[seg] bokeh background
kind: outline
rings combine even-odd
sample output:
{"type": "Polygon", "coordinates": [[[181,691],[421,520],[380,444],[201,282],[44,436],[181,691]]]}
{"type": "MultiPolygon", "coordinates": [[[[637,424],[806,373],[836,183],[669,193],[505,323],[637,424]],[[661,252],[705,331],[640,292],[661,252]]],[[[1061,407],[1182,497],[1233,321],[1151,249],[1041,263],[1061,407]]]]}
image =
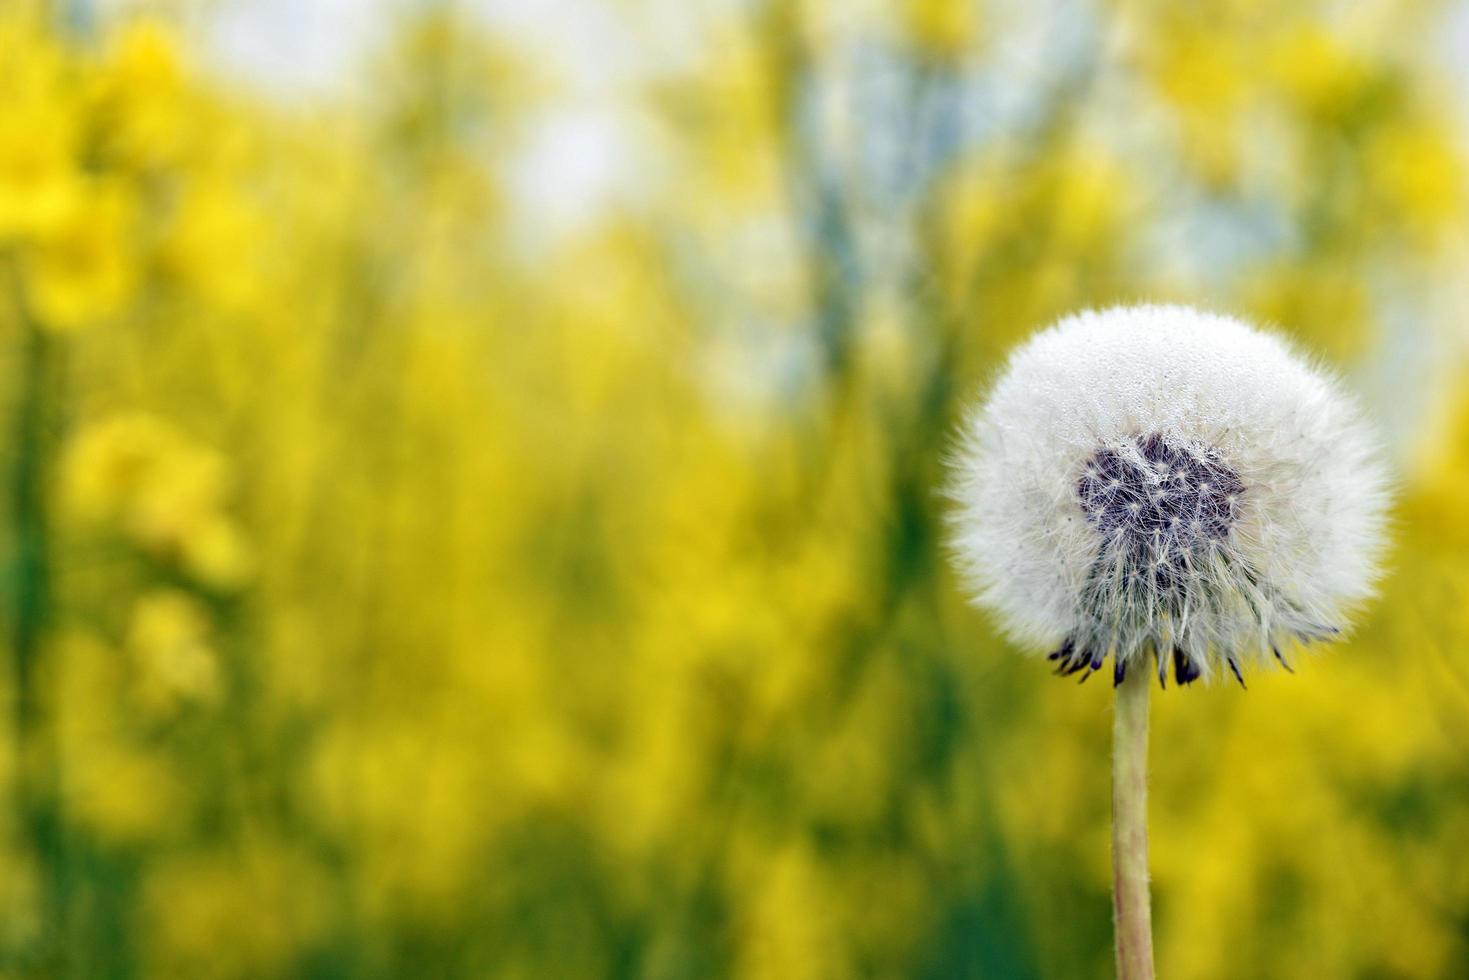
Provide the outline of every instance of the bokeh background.
{"type": "Polygon", "coordinates": [[[1158,966],[1167,979],[1469,977],[1469,203],[1465,199],[1469,8],[1434,2],[998,0],[570,0],[144,3],[8,0],[0,5],[0,641],[0,978],[1057,978],[1109,976],[1108,686],[1053,679],[966,604],[944,558],[943,458],[959,414],[1013,344],[1061,312],[1146,297],[1193,302],[1275,324],[1345,377],[1380,423],[1401,484],[1390,573],[1352,640],[1236,687],[1172,690],[1154,696],[1152,831],[1158,966]]]}

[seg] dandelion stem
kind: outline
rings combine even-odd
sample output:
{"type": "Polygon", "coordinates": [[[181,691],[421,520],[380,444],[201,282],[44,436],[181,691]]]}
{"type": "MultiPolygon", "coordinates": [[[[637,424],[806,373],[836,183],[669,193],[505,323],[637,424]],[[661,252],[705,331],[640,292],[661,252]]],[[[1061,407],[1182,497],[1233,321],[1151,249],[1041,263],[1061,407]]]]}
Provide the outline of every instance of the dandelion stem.
{"type": "Polygon", "coordinates": [[[1154,977],[1148,868],[1147,815],[1147,771],[1149,671],[1138,666],[1128,672],[1116,689],[1113,768],[1113,814],[1114,928],[1118,980],[1150,980],[1154,977]]]}

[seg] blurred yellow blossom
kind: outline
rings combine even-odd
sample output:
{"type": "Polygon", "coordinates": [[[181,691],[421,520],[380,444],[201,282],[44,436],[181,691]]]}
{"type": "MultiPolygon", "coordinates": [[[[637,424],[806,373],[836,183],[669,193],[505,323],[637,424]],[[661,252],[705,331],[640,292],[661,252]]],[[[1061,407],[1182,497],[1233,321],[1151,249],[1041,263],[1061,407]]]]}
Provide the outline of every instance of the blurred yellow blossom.
{"type": "Polygon", "coordinates": [[[68,798],[76,818],[108,844],[127,844],[149,839],[157,832],[178,820],[179,792],[176,779],[164,760],[144,746],[127,747],[110,741],[104,744],[76,747],[77,765],[67,773],[68,798]]]}
{"type": "Polygon", "coordinates": [[[142,18],[132,21],[110,37],[98,70],[91,77],[92,84],[87,94],[92,113],[99,123],[101,142],[108,153],[127,166],[142,169],[152,168],[176,161],[187,147],[186,142],[192,127],[186,124],[187,115],[200,109],[189,101],[176,33],[161,20],[142,18]]]}
{"type": "Polygon", "coordinates": [[[0,818],[0,975],[183,977],[1075,977],[1107,971],[1106,687],[1059,685],[966,608],[942,556],[941,459],[966,397],[1021,336],[1072,308],[1167,296],[1263,317],[1342,369],[1414,444],[1405,445],[1399,557],[1357,639],[1237,689],[1157,694],[1153,836],[1160,974],[1181,980],[1290,976],[1452,977],[1469,973],[1469,867],[1458,841],[1469,814],[1469,603],[1469,413],[1450,389],[1460,384],[1462,125],[1432,73],[1442,11],[1410,0],[1368,11],[1223,0],[1192,8],[1103,0],[1073,10],[941,0],[893,5],[574,3],[562,31],[411,4],[373,24],[359,91],[266,96],[224,75],[214,4],[44,4],[0,23],[0,415],[6,510],[0,517],[0,633],[7,637],[0,781],[15,805],[0,818]],[[549,198],[575,219],[544,227],[549,198]]]}
{"type": "Polygon", "coordinates": [[[203,584],[224,590],[239,587],[249,575],[250,561],[246,545],[226,510],[231,485],[227,459],[189,440],[161,419],[144,413],[111,415],[83,429],[69,448],[63,467],[67,505],[83,520],[96,524],[107,524],[159,558],[174,561],[203,584]]]}
{"type": "Polygon", "coordinates": [[[947,61],[967,51],[972,51],[977,38],[978,0],[904,0],[900,7],[903,25],[909,38],[922,54],[941,62],[947,61]]]}
{"type": "Polygon", "coordinates": [[[1251,312],[1268,324],[1289,324],[1298,334],[1310,338],[1316,348],[1344,360],[1360,352],[1369,340],[1368,329],[1371,316],[1371,299],[1368,286],[1355,269],[1335,261],[1320,261],[1301,265],[1278,264],[1257,271],[1241,285],[1242,298],[1251,312]]]}
{"type": "Polygon", "coordinates": [[[241,191],[218,178],[196,177],[178,202],[176,212],[159,245],[159,259],[163,269],[194,289],[208,301],[230,312],[243,311],[258,295],[262,284],[261,251],[265,245],[266,223],[257,209],[252,207],[241,191]]]}
{"type": "Polygon", "coordinates": [[[1462,224],[1465,200],[1464,165],[1461,151],[1455,147],[1442,126],[1423,120],[1407,119],[1379,128],[1374,133],[1366,151],[1366,168],[1381,206],[1385,209],[1389,218],[1416,232],[1431,234],[1448,226],[1462,224]]]}
{"type": "Polygon", "coordinates": [[[62,53],[51,43],[36,34],[27,18],[0,18],[0,50],[6,54],[6,71],[0,75],[0,242],[17,235],[22,236],[48,232],[75,210],[80,178],[77,158],[81,124],[75,105],[75,96],[65,84],[62,53]]]}
{"type": "Polygon", "coordinates": [[[55,122],[55,107],[47,104],[28,105],[23,101],[0,102],[0,238],[50,233],[78,209],[82,184],[74,164],[73,136],[65,119],[55,122]]]}
{"type": "Polygon", "coordinates": [[[833,933],[832,904],[818,865],[798,843],[783,847],[771,858],[761,858],[752,871],[746,921],[740,925],[745,953],[737,975],[752,980],[765,977],[774,980],[828,980],[851,975],[851,965],[842,961],[841,945],[833,933]]]}
{"type": "Polygon", "coordinates": [[[1275,40],[1268,64],[1286,99],[1301,111],[1313,114],[1325,120],[1336,122],[1362,97],[1371,77],[1364,60],[1319,24],[1303,23],[1284,33],[1275,40]]]}
{"type": "Polygon", "coordinates": [[[136,219],[128,190],[116,184],[94,182],[72,201],[64,218],[38,238],[25,263],[29,299],[42,326],[59,331],[73,330],[116,315],[124,309],[137,282],[136,259],[124,245],[136,219]]]}
{"type": "Polygon", "coordinates": [[[273,975],[285,967],[290,957],[326,927],[326,883],[321,869],[291,845],[266,841],[252,848],[247,857],[221,850],[178,855],[151,868],[144,886],[142,924],[150,941],[146,947],[150,976],[222,980],[273,975]]]}
{"type": "Polygon", "coordinates": [[[211,627],[207,615],[196,600],[177,590],[164,590],[142,596],[133,611],[127,635],[127,644],[137,666],[138,696],[146,709],[156,714],[169,714],[182,705],[212,703],[220,697],[222,680],[217,657],[210,640],[211,627]]]}
{"type": "Polygon", "coordinates": [[[125,657],[95,636],[75,631],[62,638],[57,648],[59,706],[65,713],[60,732],[63,750],[71,763],[63,772],[63,789],[69,810],[87,827],[110,844],[123,844],[146,840],[178,824],[183,818],[183,795],[168,759],[149,749],[144,741],[130,737],[123,719],[127,716],[126,695],[129,672],[125,657]]]}

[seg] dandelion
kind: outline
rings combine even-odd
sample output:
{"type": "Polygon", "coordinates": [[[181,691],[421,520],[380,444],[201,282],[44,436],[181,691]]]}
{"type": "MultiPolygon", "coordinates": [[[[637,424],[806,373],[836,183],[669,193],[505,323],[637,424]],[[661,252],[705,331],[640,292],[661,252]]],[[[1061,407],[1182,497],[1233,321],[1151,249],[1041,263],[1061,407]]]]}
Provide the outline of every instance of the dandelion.
{"type": "Polygon", "coordinates": [[[1276,662],[1289,669],[1283,647],[1338,636],[1350,612],[1372,592],[1382,540],[1388,480],[1373,437],[1354,405],[1333,380],[1295,355],[1282,341],[1233,319],[1175,306],[1142,306],[1076,314],[1041,332],[1016,352],[988,398],[966,422],[952,485],[955,553],[981,604],[995,611],[1009,635],[1024,645],[1047,649],[1058,674],[1088,676],[1109,662],[1118,691],[1114,735],[1114,872],[1119,976],[1152,976],[1146,857],[1147,676],[1187,684],[1227,673],[1244,686],[1246,667],[1276,662]]]}

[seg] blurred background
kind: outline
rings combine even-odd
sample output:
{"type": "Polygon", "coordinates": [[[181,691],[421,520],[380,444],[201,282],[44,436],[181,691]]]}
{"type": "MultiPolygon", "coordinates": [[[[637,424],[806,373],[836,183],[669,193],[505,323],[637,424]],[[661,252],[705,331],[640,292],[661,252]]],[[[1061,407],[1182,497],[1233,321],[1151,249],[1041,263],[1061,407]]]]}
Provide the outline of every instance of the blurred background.
{"type": "Polygon", "coordinates": [[[1277,325],[1355,387],[1381,425],[1401,482],[1389,576],[1352,640],[1236,686],[1154,696],[1152,843],[1159,972],[1168,979],[1469,977],[1469,204],[1466,200],[1469,5],[1426,2],[1003,0],[230,0],[164,3],[4,0],[0,29],[0,978],[1066,978],[1110,975],[1108,688],[1061,681],[1005,643],[952,579],[944,551],[943,458],[959,414],[1019,339],[1073,308],[1148,298],[1192,302],[1277,325]]]}

